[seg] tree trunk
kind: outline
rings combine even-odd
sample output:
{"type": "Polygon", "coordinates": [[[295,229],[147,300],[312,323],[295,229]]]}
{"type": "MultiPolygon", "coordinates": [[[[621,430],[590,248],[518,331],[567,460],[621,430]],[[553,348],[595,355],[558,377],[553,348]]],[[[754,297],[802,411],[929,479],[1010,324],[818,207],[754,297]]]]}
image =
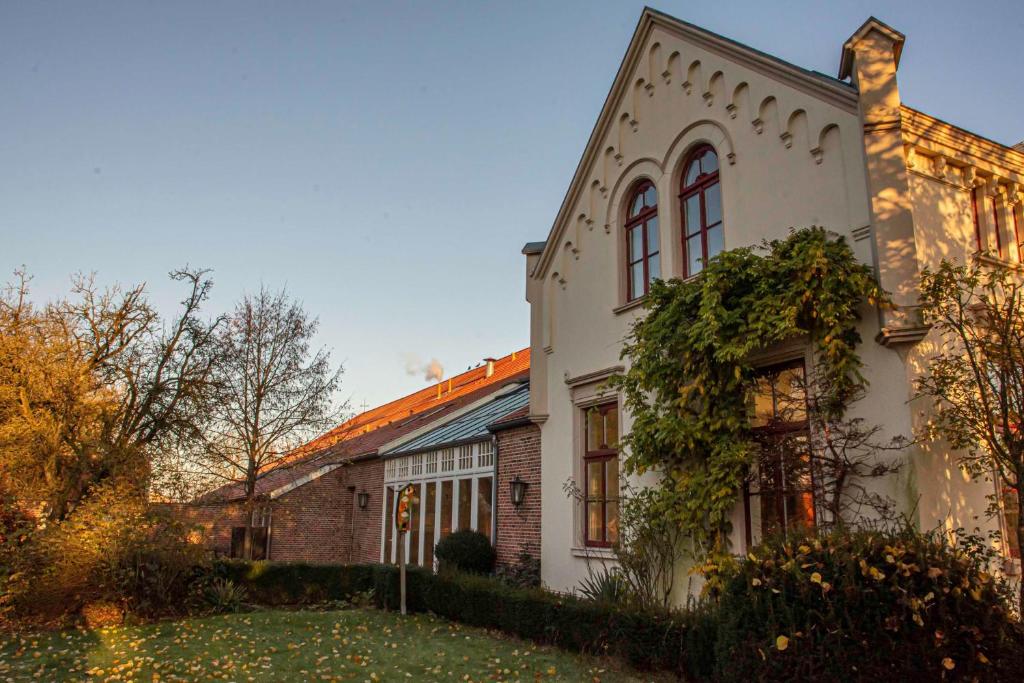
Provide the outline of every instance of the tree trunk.
{"type": "MultiPolygon", "coordinates": [[[[1021,505],[1020,494],[1018,490],[1018,513],[1017,524],[1015,530],[1017,540],[1018,556],[1018,560],[1024,568],[1024,506],[1021,505]]],[[[1018,575],[1018,613],[1021,618],[1024,618],[1024,571],[1018,575]]]]}

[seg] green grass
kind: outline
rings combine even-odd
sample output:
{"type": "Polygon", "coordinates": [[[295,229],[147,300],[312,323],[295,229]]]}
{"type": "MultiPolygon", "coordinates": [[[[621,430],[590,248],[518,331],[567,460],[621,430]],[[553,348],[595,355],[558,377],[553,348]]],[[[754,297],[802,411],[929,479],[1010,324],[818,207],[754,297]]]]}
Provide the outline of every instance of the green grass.
{"type": "Polygon", "coordinates": [[[237,681],[423,681],[427,680],[478,681],[639,681],[641,677],[610,665],[605,659],[584,657],[470,628],[425,615],[402,616],[381,611],[355,609],[340,611],[268,611],[187,619],[137,626],[18,635],[0,634],[0,680],[57,680],[170,681],[216,680],[237,681]]]}

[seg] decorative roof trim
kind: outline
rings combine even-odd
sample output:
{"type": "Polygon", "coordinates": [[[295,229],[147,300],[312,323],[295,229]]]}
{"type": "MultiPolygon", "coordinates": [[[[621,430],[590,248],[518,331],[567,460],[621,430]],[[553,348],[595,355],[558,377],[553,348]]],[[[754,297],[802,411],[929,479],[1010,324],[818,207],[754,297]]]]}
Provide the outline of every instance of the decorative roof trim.
{"type": "Polygon", "coordinates": [[[584,187],[585,173],[592,165],[600,150],[602,141],[614,121],[618,103],[622,100],[630,83],[630,77],[643,55],[643,48],[650,33],[655,26],[677,35],[695,45],[833,105],[851,114],[858,114],[858,93],[850,84],[819,73],[808,70],[653,9],[645,6],[612,84],[552,226],[539,262],[531,275],[535,279],[542,279],[546,276],[570,217],[570,213],[584,187]]]}
{"type": "Polygon", "coordinates": [[[1006,172],[1024,176],[1024,152],[976,134],[915,109],[903,105],[901,109],[901,128],[904,140],[908,143],[928,148],[927,141],[946,147],[961,157],[960,161],[984,168],[1002,167],[1006,172]]]}

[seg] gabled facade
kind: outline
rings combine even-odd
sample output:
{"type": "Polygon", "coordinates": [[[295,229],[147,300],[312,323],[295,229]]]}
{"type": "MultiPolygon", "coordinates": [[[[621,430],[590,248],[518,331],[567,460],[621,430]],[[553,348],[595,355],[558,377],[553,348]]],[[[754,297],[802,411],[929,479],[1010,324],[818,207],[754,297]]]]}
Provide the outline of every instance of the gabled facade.
{"type": "MultiPolygon", "coordinates": [[[[905,37],[872,18],[844,44],[839,79],[808,71],[655,11],[645,9],[546,241],[525,245],[532,348],[530,419],[541,428],[543,580],[554,589],[572,589],[587,573],[587,562],[612,557],[608,547],[616,537],[620,476],[615,442],[631,425],[618,397],[604,388],[605,379],[622,369],[620,351],[631,322],[642,313],[643,297],[650,279],[698,276],[703,260],[724,250],[787,236],[791,227],[821,226],[846,238],[861,261],[872,266],[898,306],[891,311],[864,310],[861,332],[870,396],[852,410],[889,436],[914,434],[927,412],[909,401],[931,341],[915,312],[918,271],[942,257],[973,258],[980,248],[999,248],[1000,259],[1021,264],[1021,190],[1024,185],[1024,153],[969,133],[901,105],[896,75],[905,37]],[[575,482],[583,494],[578,502],[563,492],[566,482],[575,482]]],[[[970,482],[954,465],[954,455],[922,446],[908,449],[900,472],[876,486],[923,527],[998,529],[1001,521],[983,516],[992,485],[970,482]]],[[[779,491],[743,500],[734,511],[732,548],[739,553],[758,541],[767,524],[815,518],[815,503],[798,491],[779,491]]],[[[810,364],[807,347],[795,340],[755,359],[773,381],[784,381],[810,364]]]]}

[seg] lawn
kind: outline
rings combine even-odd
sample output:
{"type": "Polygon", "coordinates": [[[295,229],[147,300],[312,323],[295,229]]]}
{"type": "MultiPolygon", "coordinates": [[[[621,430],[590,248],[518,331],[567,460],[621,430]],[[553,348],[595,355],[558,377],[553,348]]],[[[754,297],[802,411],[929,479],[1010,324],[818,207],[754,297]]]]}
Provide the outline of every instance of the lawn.
{"type": "Polygon", "coordinates": [[[602,659],[584,657],[471,628],[426,615],[402,616],[381,611],[355,609],[340,611],[267,611],[189,619],[138,626],[19,635],[0,634],[0,681],[23,680],[191,681],[196,680],[257,681],[411,681],[436,680],[483,681],[631,681],[646,680],[602,659]]]}

